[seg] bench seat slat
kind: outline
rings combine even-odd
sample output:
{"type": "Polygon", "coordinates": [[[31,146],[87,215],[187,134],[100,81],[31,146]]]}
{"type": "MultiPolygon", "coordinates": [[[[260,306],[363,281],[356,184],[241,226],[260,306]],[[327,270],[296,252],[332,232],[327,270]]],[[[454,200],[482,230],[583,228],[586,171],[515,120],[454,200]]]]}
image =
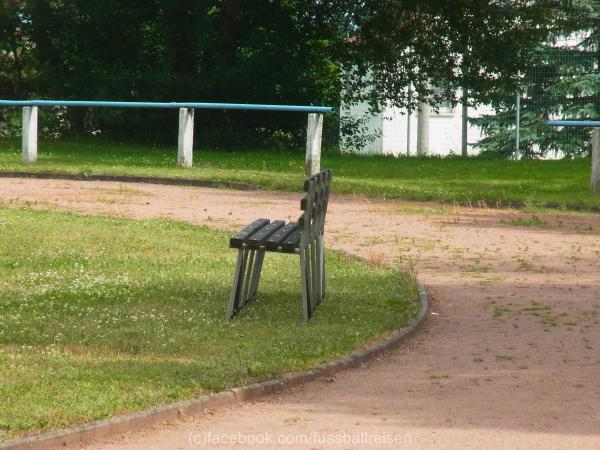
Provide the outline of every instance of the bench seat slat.
{"type": "Polygon", "coordinates": [[[298,228],[297,224],[293,222],[290,222],[281,228],[265,241],[265,247],[270,250],[277,250],[281,246],[282,242],[298,228]]]}
{"type": "Polygon", "coordinates": [[[294,252],[298,247],[300,242],[301,236],[301,232],[300,228],[295,231],[284,240],[281,245],[282,250],[289,252],[294,252]]]}
{"type": "Polygon", "coordinates": [[[263,227],[248,238],[247,238],[245,243],[249,246],[256,247],[263,245],[266,240],[273,234],[286,224],[281,220],[276,220],[263,227]]]}
{"type": "Polygon", "coordinates": [[[260,218],[246,226],[230,239],[230,248],[240,248],[245,241],[249,237],[268,224],[269,224],[270,220],[264,218],[260,218]]]}

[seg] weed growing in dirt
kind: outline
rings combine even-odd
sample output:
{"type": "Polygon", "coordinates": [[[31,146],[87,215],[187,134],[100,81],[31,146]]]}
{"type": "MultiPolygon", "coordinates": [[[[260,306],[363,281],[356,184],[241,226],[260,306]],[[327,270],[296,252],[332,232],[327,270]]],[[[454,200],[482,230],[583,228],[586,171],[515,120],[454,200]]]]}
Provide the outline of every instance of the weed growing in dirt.
{"type": "Polygon", "coordinates": [[[522,218],[506,219],[501,219],[500,223],[507,225],[523,227],[532,227],[543,228],[548,226],[548,222],[540,218],[536,215],[526,219],[522,218]]]}
{"type": "Polygon", "coordinates": [[[525,315],[532,315],[540,318],[543,322],[545,324],[552,327],[556,327],[558,318],[553,312],[551,306],[537,301],[531,301],[531,306],[519,309],[519,313],[525,315]]]}

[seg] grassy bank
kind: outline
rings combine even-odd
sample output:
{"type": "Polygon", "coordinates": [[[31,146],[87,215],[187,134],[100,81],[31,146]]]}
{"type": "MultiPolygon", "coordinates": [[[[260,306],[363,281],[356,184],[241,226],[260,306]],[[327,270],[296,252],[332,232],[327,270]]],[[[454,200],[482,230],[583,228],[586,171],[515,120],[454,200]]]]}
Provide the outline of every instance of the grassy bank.
{"type": "Polygon", "coordinates": [[[0,420],[0,441],[31,431],[46,430],[199,395],[278,376],[283,373],[305,369],[344,354],[407,323],[416,313],[418,303],[413,281],[389,268],[371,267],[336,252],[328,253],[328,296],[308,326],[302,322],[297,256],[268,254],[257,300],[232,322],[224,319],[235,262],[235,252],[228,250],[228,234],[178,222],[162,220],[139,221],[0,207],[0,420]]]}
{"type": "MultiPolygon", "coordinates": [[[[321,167],[333,169],[335,178],[333,189],[337,192],[361,194],[371,196],[414,200],[459,201],[485,201],[489,203],[527,202],[541,206],[548,204],[555,206],[600,207],[600,196],[591,194],[588,189],[590,160],[524,161],[465,159],[371,157],[324,154],[321,167]]],[[[0,140],[0,170],[130,175],[161,176],[244,182],[279,190],[300,189],[303,183],[303,153],[240,152],[196,150],[194,168],[184,169],[175,166],[176,150],[172,149],[110,143],[95,140],[79,141],[41,141],[39,159],[35,165],[23,165],[20,160],[20,142],[0,140]]]]}

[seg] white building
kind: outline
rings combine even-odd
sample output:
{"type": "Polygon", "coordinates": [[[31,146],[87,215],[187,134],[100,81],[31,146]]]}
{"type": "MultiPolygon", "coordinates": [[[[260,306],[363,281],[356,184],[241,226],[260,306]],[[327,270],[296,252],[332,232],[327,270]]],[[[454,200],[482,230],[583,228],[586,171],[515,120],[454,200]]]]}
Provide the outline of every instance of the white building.
{"type": "MultiPolygon", "coordinates": [[[[372,142],[361,148],[352,148],[345,143],[343,135],[341,137],[341,150],[364,154],[403,155],[417,155],[417,130],[418,124],[417,111],[412,111],[409,117],[408,110],[388,107],[383,109],[381,113],[370,116],[366,119],[366,134],[375,136],[372,142]]],[[[442,105],[437,112],[432,109],[429,120],[429,141],[427,155],[433,155],[445,156],[453,154],[461,155],[462,127],[462,106],[442,105]]],[[[342,106],[340,113],[341,117],[348,116],[359,119],[367,114],[368,108],[366,102],[348,107],[342,106]]],[[[469,124],[467,138],[469,155],[477,154],[478,150],[473,147],[482,137],[481,130],[477,127],[469,124]]],[[[486,114],[493,113],[491,107],[468,108],[468,117],[473,118],[486,114]]]]}

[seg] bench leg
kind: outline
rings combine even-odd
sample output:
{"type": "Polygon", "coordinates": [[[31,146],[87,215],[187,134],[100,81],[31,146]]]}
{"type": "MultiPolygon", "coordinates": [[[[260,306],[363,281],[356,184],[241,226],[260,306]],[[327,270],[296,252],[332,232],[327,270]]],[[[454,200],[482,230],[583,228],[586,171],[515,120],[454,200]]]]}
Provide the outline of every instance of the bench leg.
{"type": "Polygon", "coordinates": [[[264,250],[257,250],[252,270],[252,278],[251,276],[249,295],[247,301],[251,301],[256,296],[263,264],[264,260],[265,252],[264,250]]]}
{"type": "Polygon", "coordinates": [[[320,274],[319,266],[318,243],[317,239],[313,239],[310,244],[311,252],[311,259],[310,263],[311,267],[311,279],[312,283],[311,296],[311,308],[312,312],[316,308],[320,301],[320,282],[319,278],[320,274]]]}
{"type": "Polygon", "coordinates": [[[227,314],[227,318],[229,319],[233,318],[240,308],[240,302],[243,285],[247,255],[248,250],[241,248],[238,252],[235,274],[234,275],[232,287],[227,314]]]}
{"type": "Polygon", "coordinates": [[[304,322],[308,322],[312,314],[311,301],[311,295],[310,293],[312,286],[310,274],[309,259],[310,253],[308,250],[308,245],[302,245],[300,248],[300,262],[301,284],[303,303],[303,312],[304,322]]]}
{"type": "Polygon", "coordinates": [[[304,319],[306,323],[311,317],[315,309],[321,302],[325,295],[325,267],[323,237],[319,236],[306,245],[300,247],[300,264],[304,319]]]}
{"type": "Polygon", "coordinates": [[[265,253],[263,250],[257,250],[241,248],[238,253],[235,275],[234,276],[227,314],[228,319],[232,318],[248,303],[255,297],[257,291],[265,253]]]}
{"type": "Polygon", "coordinates": [[[240,310],[247,303],[248,299],[249,290],[251,277],[252,277],[252,271],[254,264],[255,250],[246,250],[248,254],[247,259],[245,263],[245,270],[243,274],[243,278],[241,294],[239,308],[240,310]]]}
{"type": "Polygon", "coordinates": [[[325,236],[321,235],[318,237],[319,247],[318,255],[319,259],[319,264],[320,288],[320,292],[319,303],[325,296],[325,270],[324,247],[324,237],[325,236]]]}

